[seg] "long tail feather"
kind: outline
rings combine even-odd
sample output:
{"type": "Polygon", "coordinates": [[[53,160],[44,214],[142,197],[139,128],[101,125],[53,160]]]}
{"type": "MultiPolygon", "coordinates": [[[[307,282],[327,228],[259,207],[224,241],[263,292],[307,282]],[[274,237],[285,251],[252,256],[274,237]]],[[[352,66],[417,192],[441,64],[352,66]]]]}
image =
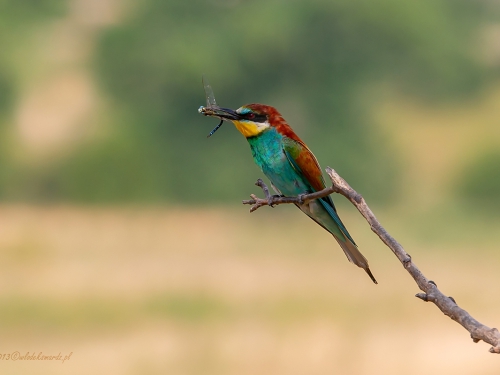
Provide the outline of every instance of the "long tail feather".
{"type": "Polygon", "coordinates": [[[343,250],[349,261],[353,263],[359,267],[364,269],[374,283],[378,285],[378,283],[371,272],[369,268],[367,259],[361,254],[356,245],[351,242],[348,238],[341,239],[334,235],[333,235],[343,250]]]}

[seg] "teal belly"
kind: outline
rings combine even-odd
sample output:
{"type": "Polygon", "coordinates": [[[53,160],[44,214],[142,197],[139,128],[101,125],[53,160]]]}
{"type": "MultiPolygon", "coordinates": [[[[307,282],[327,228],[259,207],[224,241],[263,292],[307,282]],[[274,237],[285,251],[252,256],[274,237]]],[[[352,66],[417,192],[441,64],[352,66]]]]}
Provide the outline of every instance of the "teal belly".
{"type": "MultiPolygon", "coordinates": [[[[293,167],[286,157],[282,148],[282,136],[271,128],[258,136],[247,139],[250,145],[255,162],[278,190],[285,196],[295,196],[306,193],[311,193],[312,189],[308,183],[293,167]]],[[[338,224],[340,221],[332,206],[331,212],[327,211],[322,203],[316,200],[297,207],[328,231],[340,238],[345,238],[338,224]],[[332,215],[333,215],[339,220],[337,222],[332,215]]],[[[347,232],[341,223],[346,233],[347,232]]]]}
{"type": "Polygon", "coordinates": [[[276,188],[280,190],[281,194],[288,196],[294,196],[305,193],[311,192],[309,185],[304,180],[294,169],[283,152],[281,140],[282,136],[272,128],[255,137],[247,138],[250,145],[253,157],[256,164],[261,168],[262,172],[266,175],[276,188]]]}

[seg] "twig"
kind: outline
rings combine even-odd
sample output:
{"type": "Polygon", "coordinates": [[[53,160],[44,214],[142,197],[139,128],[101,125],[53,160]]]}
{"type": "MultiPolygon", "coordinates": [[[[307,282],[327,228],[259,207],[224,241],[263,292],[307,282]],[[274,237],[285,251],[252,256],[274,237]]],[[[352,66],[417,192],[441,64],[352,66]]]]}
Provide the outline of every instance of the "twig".
{"type": "Polygon", "coordinates": [[[446,315],[464,327],[470,334],[473,341],[477,343],[482,340],[491,345],[490,352],[500,354],[500,332],[495,328],[490,328],[477,321],[466,311],[458,306],[453,298],[445,295],[438,289],[436,283],[426,278],[413,262],[411,257],[404,249],[382,226],[368,206],[362,196],[358,193],[341,177],[332,169],[328,167],[326,170],[332,182],[332,186],[311,194],[306,194],[296,197],[272,196],[263,181],[259,179],[256,184],[263,189],[266,199],[259,198],[252,194],[250,200],[244,200],[243,204],[252,205],[250,213],[265,205],[294,204],[302,204],[312,200],[324,197],[334,193],[339,193],[348,199],[359,211],[369,224],[373,232],[389,247],[416,282],[420,290],[425,293],[416,293],[416,297],[424,301],[433,303],[446,315]]]}
{"type": "Polygon", "coordinates": [[[253,199],[241,201],[243,204],[252,205],[249,212],[253,212],[259,208],[267,205],[273,207],[274,205],[287,204],[297,204],[301,205],[315,199],[321,198],[331,194],[337,191],[333,186],[320,191],[309,194],[303,194],[296,197],[289,197],[278,195],[271,195],[267,186],[261,179],[258,179],[255,185],[261,187],[266,197],[265,199],[259,198],[256,195],[252,194],[249,196],[253,199]]]}

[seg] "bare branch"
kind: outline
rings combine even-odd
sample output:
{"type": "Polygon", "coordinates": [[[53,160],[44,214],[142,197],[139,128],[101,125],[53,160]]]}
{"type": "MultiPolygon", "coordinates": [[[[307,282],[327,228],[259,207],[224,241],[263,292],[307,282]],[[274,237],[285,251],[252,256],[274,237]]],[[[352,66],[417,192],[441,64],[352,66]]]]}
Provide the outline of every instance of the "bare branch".
{"type": "Polygon", "coordinates": [[[243,204],[252,205],[249,212],[253,212],[259,208],[267,205],[273,207],[274,205],[287,204],[298,204],[300,205],[306,203],[315,199],[321,198],[331,194],[337,191],[333,186],[320,191],[309,194],[303,194],[296,197],[288,197],[277,195],[270,195],[269,190],[266,184],[259,178],[255,184],[255,185],[261,187],[266,197],[265,199],[259,198],[253,194],[249,195],[253,199],[241,201],[243,204]]]}
{"type": "Polygon", "coordinates": [[[363,197],[358,193],[341,177],[332,169],[328,167],[326,170],[332,182],[332,186],[311,194],[306,194],[295,197],[289,197],[270,195],[269,190],[263,181],[259,179],[256,184],[264,191],[266,199],[259,198],[252,194],[250,200],[246,200],[242,203],[252,205],[250,213],[265,205],[271,206],[282,204],[302,204],[335,193],[339,193],[348,199],[358,210],[368,223],[373,231],[393,252],[418,285],[419,289],[425,293],[416,293],[416,297],[426,302],[432,302],[446,315],[464,327],[470,334],[474,342],[483,341],[491,345],[490,352],[500,354],[500,332],[495,328],[490,328],[477,321],[466,311],[458,306],[453,298],[445,295],[438,289],[436,283],[426,278],[413,262],[411,257],[404,249],[382,226],[366,203],[363,197]]]}

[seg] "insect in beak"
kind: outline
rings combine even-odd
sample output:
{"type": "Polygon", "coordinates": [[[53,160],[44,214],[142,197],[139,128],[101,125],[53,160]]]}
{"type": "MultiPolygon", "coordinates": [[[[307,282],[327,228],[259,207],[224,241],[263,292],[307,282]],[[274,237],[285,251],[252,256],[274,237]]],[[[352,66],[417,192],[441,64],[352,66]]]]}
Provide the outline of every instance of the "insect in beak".
{"type": "Polygon", "coordinates": [[[207,136],[207,138],[211,137],[222,125],[224,121],[222,118],[220,122],[207,136]]]}
{"type": "Polygon", "coordinates": [[[206,116],[216,117],[220,119],[220,123],[208,134],[207,138],[211,137],[222,125],[224,121],[238,120],[239,116],[238,113],[231,109],[223,108],[219,107],[216,102],[213,91],[208,81],[203,74],[202,81],[206,96],[206,106],[201,106],[198,110],[198,112],[206,116]]]}

